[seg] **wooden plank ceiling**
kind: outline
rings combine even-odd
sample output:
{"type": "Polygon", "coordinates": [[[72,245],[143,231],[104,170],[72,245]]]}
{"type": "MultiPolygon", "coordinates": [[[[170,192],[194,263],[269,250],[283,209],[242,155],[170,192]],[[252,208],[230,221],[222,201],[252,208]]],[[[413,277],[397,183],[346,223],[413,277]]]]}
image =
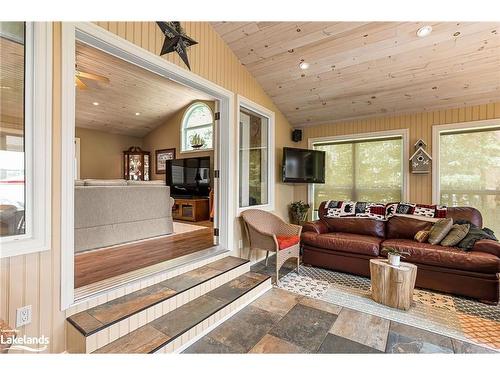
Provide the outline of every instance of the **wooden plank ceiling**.
{"type": "Polygon", "coordinates": [[[447,22],[443,23],[387,22],[214,22],[213,26],[241,61],[260,83],[293,126],[318,125],[346,120],[392,114],[418,112],[500,101],[500,23],[447,22]],[[429,35],[420,39],[415,32],[423,25],[431,25],[434,31],[429,35]],[[299,68],[301,60],[310,63],[310,68],[304,71],[299,68]]]}
{"type": "Polygon", "coordinates": [[[212,100],[209,96],[165,78],[82,43],[77,43],[76,54],[77,69],[86,72],[106,76],[111,81],[107,83],[81,78],[88,87],[86,90],[76,89],[76,126],[94,129],[112,133],[142,137],[158,126],[162,124],[178,111],[195,100],[212,100]],[[97,106],[93,105],[94,101],[100,104],[97,106]]]}

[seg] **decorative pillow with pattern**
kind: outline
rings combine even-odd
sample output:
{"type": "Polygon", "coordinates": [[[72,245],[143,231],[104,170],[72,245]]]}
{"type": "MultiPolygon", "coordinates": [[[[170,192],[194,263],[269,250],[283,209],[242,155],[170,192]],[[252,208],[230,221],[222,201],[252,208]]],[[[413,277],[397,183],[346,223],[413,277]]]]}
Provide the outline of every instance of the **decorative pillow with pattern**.
{"type": "Polygon", "coordinates": [[[413,214],[415,215],[429,217],[435,217],[436,207],[436,205],[430,205],[416,204],[413,214]]]}
{"type": "Polygon", "coordinates": [[[396,212],[398,214],[413,214],[416,206],[416,204],[404,202],[400,202],[397,207],[396,212]]]}
{"type": "Polygon", "coordinates": [[[420,243],[426,242],[428,240],[430,233],[430,231],[422,230],[420,231],[419,231],[415,234],[414,239],[420,243]]]}
{"type": "Polygon", "coordinates": [[[385,213],[385,217],[388,219],[396,214],[397,208],[399,204],[399,202],[394,202],[396,203],[388,203],[386,206],[385,213]]]}
{"type": "Polygon", "coordinates": [[[385,220],[386,207],[384,204],[374,203],[367,203],[366,208],[364,216],[378,220],[385,220]]]}
{"type": "Polygon", "coordinates": [[[343,201],[340,207],[340,215],[341,217],[350,216],[355,216],[356,212],[356,203],[358,202],[350,201],[343,201]]]}
{"type": "Polygon", "coordinates": [[[434,245],[439,244],[448,234],[451,230],[453,225],[453,220],[450,218],[446,219],[440,219],[434,224],[430,230],[429,239],[428,237],[428,242],[434,245]]]}

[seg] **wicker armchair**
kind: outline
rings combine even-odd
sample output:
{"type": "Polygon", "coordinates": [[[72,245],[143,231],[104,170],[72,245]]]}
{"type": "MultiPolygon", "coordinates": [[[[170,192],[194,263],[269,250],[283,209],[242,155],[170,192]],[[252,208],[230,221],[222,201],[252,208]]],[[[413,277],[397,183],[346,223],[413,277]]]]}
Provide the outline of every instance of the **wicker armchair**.
{"type": "Polygon", "coordinates": [[[276,252],[276,281],[279,282],[279,270],[288,259],[293,258],[297,258],[297,272],[299,272],[300,256],[300,240],[284,248],[282,238],[287,237],[293,239],[292,236],[297,236],[299,240],[302,229],[301,226],[287,223],[277,216],[267,211],[255,209],[244,210],[241,215],[245,224],[245,229],[249,240],[250,246],[249,259],[252,251],[258,249],[266,251],[266,267],[268,263],[269,251],[276,252]]]}

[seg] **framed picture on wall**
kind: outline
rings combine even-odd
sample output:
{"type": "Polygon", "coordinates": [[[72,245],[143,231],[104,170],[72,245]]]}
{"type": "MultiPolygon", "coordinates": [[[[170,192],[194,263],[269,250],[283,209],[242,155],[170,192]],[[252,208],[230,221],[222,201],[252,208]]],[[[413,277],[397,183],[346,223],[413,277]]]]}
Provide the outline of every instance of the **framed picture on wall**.
{"type": "Polygon", "coordinates": [[[176,157],[176,151],[175,147],[170,149],[166,149],[156,150],[155,153],[155,158],[156,174],[165,174],[166,172],[166,161],[169,160],[174,160],[176,157]]]}

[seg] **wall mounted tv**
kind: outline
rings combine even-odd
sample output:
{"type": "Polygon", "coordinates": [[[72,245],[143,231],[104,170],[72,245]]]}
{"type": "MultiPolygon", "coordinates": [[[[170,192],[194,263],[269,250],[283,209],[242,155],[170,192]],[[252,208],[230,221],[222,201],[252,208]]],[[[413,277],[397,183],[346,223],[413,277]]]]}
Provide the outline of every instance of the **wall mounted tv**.
{"type": "Polygon", "coordinates": [[[210,157],[199,157],[197,158],[189,158],[170,160],[166,162],[166,185],[170,186],[170,195],[174,198],[204,198],[209,197],[211,176],[210,163],[210,157]]]}
{"type": "Polygon", "coordinates": [[[283,161],[282,166],[283,182],[298,183],[325,183],[325,152],[313,150],[292,148],[285,147],[283,150],[283,161]]]}

